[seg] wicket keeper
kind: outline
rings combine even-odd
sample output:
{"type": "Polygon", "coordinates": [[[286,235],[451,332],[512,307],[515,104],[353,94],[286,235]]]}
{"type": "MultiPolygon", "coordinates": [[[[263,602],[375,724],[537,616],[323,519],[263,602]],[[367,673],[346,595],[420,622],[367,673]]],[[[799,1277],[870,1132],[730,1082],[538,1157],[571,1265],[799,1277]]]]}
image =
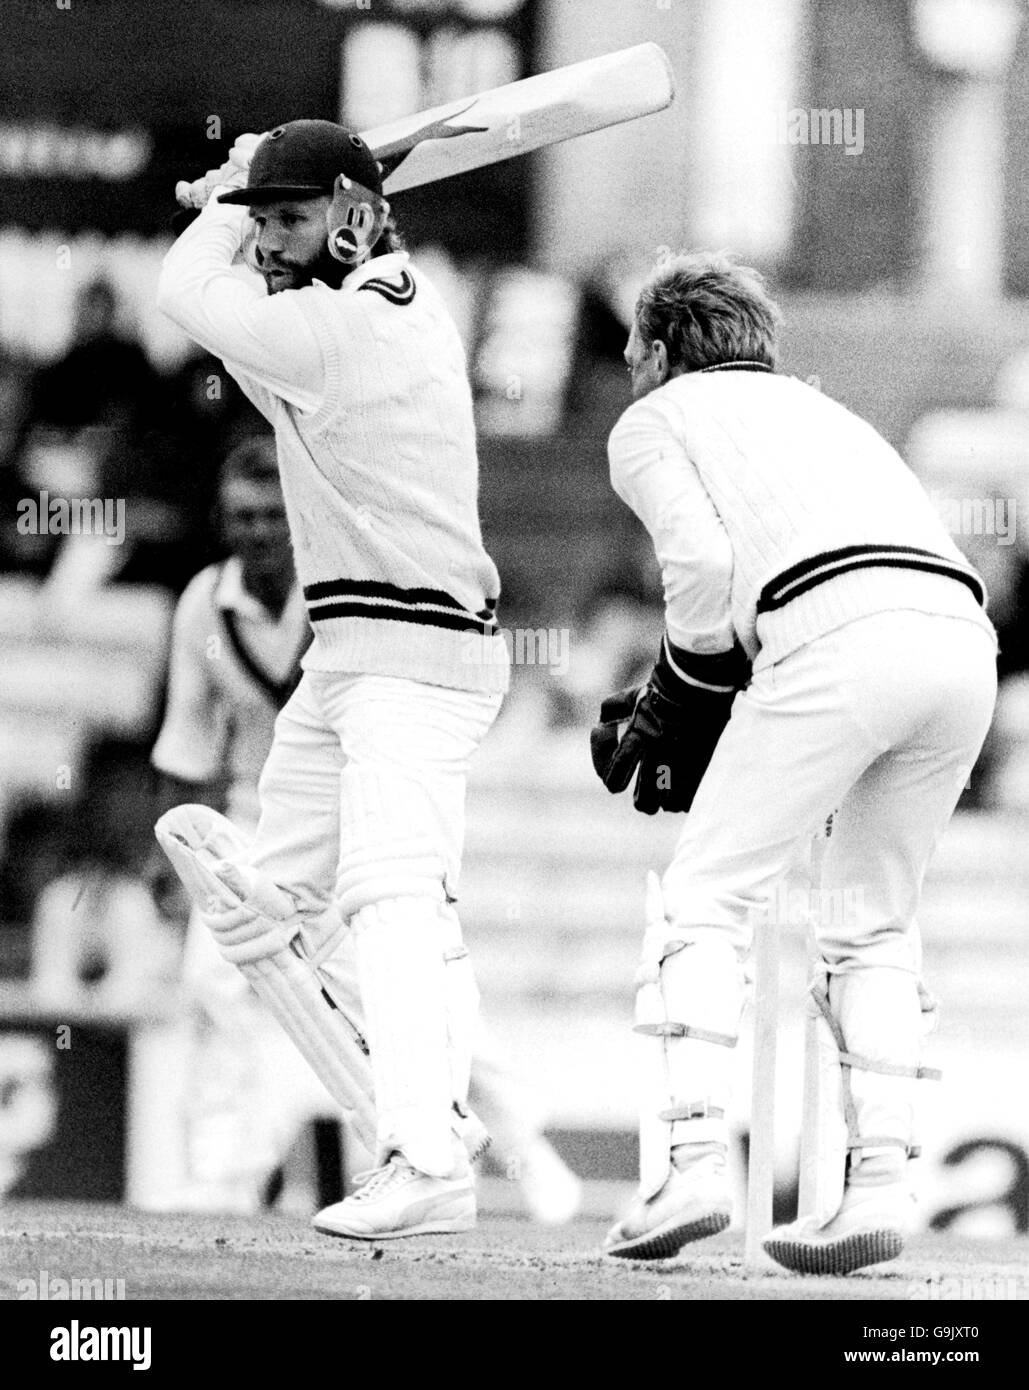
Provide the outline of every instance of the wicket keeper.
{"type": "Polygon", "coordinates": [[[609,1254],[641,1260],[673,1256],[687,1243],[724,1229],[731,1217],[726,1165],[729,1064],[743,1003],[742,964],[776,884],[835,810],[834,830],[823,860],[823,887],[860,905],[852,919],[815,924],[825,982],[822,1009],[839,1051],[841,1113],[823,1117],[823,1210],[772,1233],[764,1248],[781,1265],[807,1273],[840,1274],[899,1255],[914,1214],[909,1158],[916,1145],[915,1104],[922,1071],[923,1002],[916,919],[924,872],[985,739],[996,696],[996,643],[981,580],[961,555],[913,473],[871,426],[812,387],[776,371],[780,314],[756,272],[705,253],[662,261],[643,286],[625,353],[634,399],[611,433],[609,451],[612,486],[648,528],[663,572],[667,628],[648,684],[607,700],[591,739],[595,769],[613,793],[633,786],[638,811],[689,811],[646,935],[638,980],[637,1030],[654,1041],[641,1110],[641,1186],[630,1211],[607,1236],[609,1254]]]}

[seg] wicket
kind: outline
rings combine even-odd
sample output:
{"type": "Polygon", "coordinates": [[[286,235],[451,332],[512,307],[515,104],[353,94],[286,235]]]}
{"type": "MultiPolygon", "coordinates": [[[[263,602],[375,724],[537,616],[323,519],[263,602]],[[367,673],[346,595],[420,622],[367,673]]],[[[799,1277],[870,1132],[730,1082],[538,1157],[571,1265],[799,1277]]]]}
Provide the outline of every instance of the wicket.
{"type": "MultiPolygon", "coordinates": [[[[777,1038],[779,1005],[780,925],[770,918],[756,926],[753,948],[753,1048],[751,1102],[747,1170],[747,1194],[744,1261],[746,1270],[756,1273],[773,1265],[761,1246],[773,1225],[777,1038]]],[[[824,1174],[818,1152],[821,1075],[819,1051],[818,1007],[808,992],[804,1012],[803,1079],[799,1168],[798,1217],[817,1211],[824,1174]]],[[[812,877],[819,882],[821,862],[832,827],[831,816],[812,848],[812,877]]],[[[808,959],[813,963],[818,957],[814,931],[809,928],[806,941],[808,959]]]]}
{"type": "MultiPolygon", "coordinates": [[[[779,925],[767,921],[756,931],[753,956],[754,971],[752,1092],[747,1167],[747,1198],[745,1240],[745,1267],[754,1273],[773,1266],[761,1245],[773,1225],[777,1040],[780,958],[779,925]]],[[[802,1100],[799,1175],[798,1217],[810,1214],[818,1207],[822,1171],[818,1153],[820,1086],[818,1008],[809,994],[805,1002],[802,1100]]]]}

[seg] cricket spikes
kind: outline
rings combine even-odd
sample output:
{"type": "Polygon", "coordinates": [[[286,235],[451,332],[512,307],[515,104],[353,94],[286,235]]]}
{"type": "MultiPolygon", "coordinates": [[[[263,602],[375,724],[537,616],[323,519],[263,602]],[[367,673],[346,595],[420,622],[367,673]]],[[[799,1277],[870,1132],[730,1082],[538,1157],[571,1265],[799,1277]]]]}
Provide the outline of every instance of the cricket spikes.
{"type": "Polygon", "coordinates": [[[687,1244],[719,1233],[727,1228],[731,1219],[731,1202],[726,1169],[726,1153],[718,1143],[679,1144],[673,1152],[669,1177],[657,1195],[648,1197],[645,1189],[641,1188],[625,1216],[608,1231],[604,1247],[605,1253],[614,1257],[639,1260],[660,1260],[674,1257],[687,1244]]]}
{"type": "Polygon", "coordinates": [[[822,1226],[816,1217],[807,1217],[774,1230],[763,1243],[764,1251],[781,1266],[801,1274],[837,1276],[897,1258],[902,1253],[915,1218],[915,1198],[904,1172],[905,1160],[880,1154],[876,1159],[866,1159],[851,1172],[841,1208],[832,1220],[822,1226]]]}

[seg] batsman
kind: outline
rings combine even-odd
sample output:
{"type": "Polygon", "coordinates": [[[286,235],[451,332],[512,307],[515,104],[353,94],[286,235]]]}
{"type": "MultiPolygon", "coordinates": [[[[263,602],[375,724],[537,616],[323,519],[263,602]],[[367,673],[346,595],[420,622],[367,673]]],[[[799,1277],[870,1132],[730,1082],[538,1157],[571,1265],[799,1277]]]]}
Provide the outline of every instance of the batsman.
{"type": "Polygon", "coordinates": [[[467,1106],[470,1054],[479,1001],[455,906],[463,844],[465,783],[469,763],[497,713],[508,677],[506,648],[496,624],[498,573],[483,547],[477,505],[478,468],[471,395],[461,341],[439,295],[401,249],[382,187],[382,169],[361,137],[331,122],[299,120],[238,140],[226,165],[176,190],[180,203],[201,210],[165,257],[158,303],[198,344],[217,355],[273,427],[294,558],[314,635],[298,687],[281,711],[259,785],[260,816],[252,842],[207,808],[179,808],[159,823],[159,838],[204,912],[224,956],[240,967],[376,1155],[376,1166],[351,1196],[314,1217],[318,1230],[364,1239],[469,1229],[477,1214],[471,1164],[486,1136],[467,1106]],[[469,661],[466,633],[477,632],[481,660],[469,661]],[[241,258],[263,278],[238,273],[241,258]]]}
{"type": "Polygon", "coordinates": [[[823,899],[851,903],[852,911],[815,924],[824,988],[819,989],[836,1077],[834,1112],[819,1117],[820,1210],[772,1233],[764,1249],[788,1269],[838,1275],[897,1256],[911,1229],[915,1203],[908,1163],[914,1149],[927,997],[922,987],[917,915],[924,872],[985,739],[996,697],[996,642],[979,577],[963,558],[916,478],[875,429],[817,390],[776,371],[780,314],[757,273],[720,255],[669,257],[643,286],[625,353],[634,400],[611,432],[609,454],[612,486],[650,531],[663,574],[667,628],[649,683],[606,700],[592,738],[593,765],[612,793],[633,785],[636,810],[689,812],[668,872],[651,886],[637,997],[637,1032],[642,1035],[641,1187],[629,1211],[607,1236],[608,1254],[633,1259],[667,1258],[731,1221],[726,1159],[731,1055],[744,1001],[743,965],[777,884],[835,811],[822,869],[823,899]]]}

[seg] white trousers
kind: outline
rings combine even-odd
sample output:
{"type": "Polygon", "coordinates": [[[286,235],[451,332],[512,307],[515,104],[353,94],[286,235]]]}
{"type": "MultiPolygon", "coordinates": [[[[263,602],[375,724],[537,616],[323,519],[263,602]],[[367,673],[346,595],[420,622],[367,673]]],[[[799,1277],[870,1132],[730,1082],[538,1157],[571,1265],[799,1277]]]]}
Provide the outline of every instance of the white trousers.
{"type": "Polygon", "coordinates": [[[991,720],[996,694],[995,644],[989,632],[971,621],[897,610],[852,622],[759,672],[739,696],[696,797],[663,884],[666,910],[676,926],[713,928],[725,934],[741,956],[749,949],[753,927],[773,905],[775,888],[831,813],[835,812],[833,832],[822,867],[821,909],[813,913],[818,943],[830,975],[883,966],[917,974],[920,966],[916,917],[925,870],[977,758],[991,720]]]}
{"type": "Polygon", "coordinates": [[[392,677],[308,673],[277,720],[273,746],[260,781],[261,816],[250,861],[295,898],[302,913],[317,912],[335,897],[352,930],[322,958],[321,969],[343,985],[357,976],[369,1045],[378,1120],[377,1164],[398,1152],[423,1173],[449,1177],[468,1163],[463,1146],[455,1137],[453,1108],[464,1109],[478,1017],[478,994],[456,916],[444,900],[455,901],[463,850],[466,777],[472,757],[499,710],[500,696],[476,694],[392,677]]]}
{"type": "Polygon", "coordinates": [[[428,685],[403,678],[308,672],[276,720],[274,741],[259,784],[261,811],[251,862],[296,896],[302,909],[321,910],[336,893],[338,864],[350,841],[431,839],[445,862],[447,888],[454,896],[459,880],[464,835],[466,778],[472,757],[496,717],[503,697],[428,685]]]}

